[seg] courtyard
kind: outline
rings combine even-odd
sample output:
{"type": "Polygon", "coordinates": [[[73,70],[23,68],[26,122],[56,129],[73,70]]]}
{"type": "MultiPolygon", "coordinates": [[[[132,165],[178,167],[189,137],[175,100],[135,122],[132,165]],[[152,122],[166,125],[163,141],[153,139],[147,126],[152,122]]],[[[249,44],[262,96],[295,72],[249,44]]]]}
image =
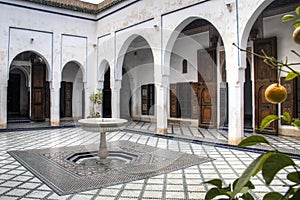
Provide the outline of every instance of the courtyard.
{"type": "MultiPolygon", "coordinates": [[[[227,184],[232,183],[256,157],[266,149],[261,146],[253,148],[240,148],[226,144],[227,130],[202,129],[188,126],[168,125],[168,134],[164,135],[155,134],[155,124],[142,122],[129,122],[123,130],[106,134],[108,142],[123,141],[127,141],[139,144],[190,154],[212,158],[213,160],[196,165],[147,178],[101,188],[79,192],[72,194],[59,196],[38,178],[25,168],[17,161],[7,153],[7,151],[64,147],[71,147],[77,145],[86,146],[99,143],[99,134],[97,133],[83,131],[75,121],[74,127],[68,126],[58,128],[36,127],[25,127],[18,129],[14,123],[15,127],[1,132],[0,137],[0,167],[0,199],[81,199],[192,199],[203,199],[210,186],[201,183],[216,178],[220,178],[227,184]]],[[[278,148],[292,156],[297,164],[299,164],[300,153],[298,149],[300,144],[299,140],[293,137],[264,135],[278,148]]],[[[260,174],[252,179],[257,188],[253,192],[256,199],[262,199],[263,195],[270,191],[284,192],[286,188],[282,187],[285,183],[286,171],[280,171],[278,175],[272,183],[272,187],[266,187],[260,174]]],[[[249,131],[245,136],[252,135],[249,131]]]]}

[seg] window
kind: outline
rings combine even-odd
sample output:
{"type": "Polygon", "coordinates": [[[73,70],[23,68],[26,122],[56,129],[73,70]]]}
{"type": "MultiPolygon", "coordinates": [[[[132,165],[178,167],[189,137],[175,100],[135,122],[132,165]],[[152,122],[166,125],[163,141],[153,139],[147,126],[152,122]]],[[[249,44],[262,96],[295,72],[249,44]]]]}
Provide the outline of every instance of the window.
{"type": "Polygon", "coordinates": [[[182,73],[184,73],[182,74],[187,73],[187,61],[185,58],[182,62],[182,73]]]}
{"type": "Polygon", "coordinates": [[[141,98],[142,106],[141,104],[142,114],[145,115],[154,115],[154,111],[155,95],[155,88],[154,84],[149,84],[147,85],[142,85],[141,88],[141,98]]]}

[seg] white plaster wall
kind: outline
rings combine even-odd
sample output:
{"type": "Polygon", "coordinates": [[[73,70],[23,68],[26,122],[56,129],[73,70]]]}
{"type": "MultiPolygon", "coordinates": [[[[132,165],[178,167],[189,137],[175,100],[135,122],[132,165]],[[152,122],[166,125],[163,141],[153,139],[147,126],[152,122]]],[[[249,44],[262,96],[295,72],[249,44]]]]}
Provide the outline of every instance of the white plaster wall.
{"type": "MultiPolygon", "coordinates": [[[[285,61],[286,57],[288,57],[288,62],[299,62],[299,57],[298,57],[290,51],[293,50],[299,50],[299,45],[298,45],[293,41],[292,34],[294,29],[293,25],[292,27],[293,22],[287,22],[283,23],[282,24],[281,19],[283,15],[277,15],[273,17],[264,18],[263,22],[264,28],[264,37],[266,38],[276,36],[277,38],[277,55],[279,60],[285,61]]],[[[295,66],[295,69],[300,70],[300,66],[295,66]]],[[[281,76],[286,76],[286,74],[282,72],[281,76]]]]}
{"type": "Polygon", "coordinates": [[[182,82],[197,82],[198,80],[197,67],[197,52],[198,50],[207,48],[209,45],[209,36],[208,32],[204,32],[196,35],[190,36],[180,37],[177,39],[172,51],[170,69],[170,84],[182,82]],[[182,63],[183,59],[187,59],[188,63],[187,69],[188,67],[187,73],[183,74],[182,71],[182,63]]]}

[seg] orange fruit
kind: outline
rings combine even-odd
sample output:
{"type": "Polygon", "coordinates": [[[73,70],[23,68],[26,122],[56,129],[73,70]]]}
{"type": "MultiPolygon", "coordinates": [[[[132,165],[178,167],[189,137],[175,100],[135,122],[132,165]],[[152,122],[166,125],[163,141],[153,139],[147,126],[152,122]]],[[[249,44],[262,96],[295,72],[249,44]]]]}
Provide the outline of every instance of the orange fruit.
{"type": "Polygon", "coordinates": [[[298,27],[294,30],[293,34],[293,38],[295,42],[295,43],[300,44],[300,27],[298,27]]]}
{"type": "Polygon", "coordinates": [[[274,84],[269,85],[265,91],[265,97],[268,102],[275,104],[281,103],[285,101],[287,97],[287,92],[285,87],[279,84],[275,83],[272,83],[274,84]]]}

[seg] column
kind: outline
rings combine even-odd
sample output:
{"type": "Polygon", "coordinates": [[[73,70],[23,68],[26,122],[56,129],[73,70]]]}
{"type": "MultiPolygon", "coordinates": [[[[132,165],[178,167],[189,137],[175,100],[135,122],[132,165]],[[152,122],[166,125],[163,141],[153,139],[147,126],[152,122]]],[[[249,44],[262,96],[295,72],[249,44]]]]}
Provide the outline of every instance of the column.
{"type": "Polygon", "coordinates": [[[157,121],[157,133],[160,134],[165,134],[167,133],[168,121],[168,90],[169,77],[167,76],[163,76],[162,79],[162,84],[158,84],[156,85],[157,91],[157,99],[156,97],[157,103],[156,109],[157,121]]]}
{"type": "Polygon", "coordinates": [[[244,136],[244,78],[245,68],[240,67],[235,70],[239,72],[228,72],[230,73],[234,73],[238,74],[239,79],[240,80],[235,82],[233,81],[229,81],[228,84],[228,101],[229,99],[228,108],[229,115],[228,128],[228,143],[234,145],[236,145],[240,143],[244,136]]]}
{"type": "Polygon", "coordinates": [[[59,126],[60,124],[60,89],[59,85],[61,84],[55,84],[51,83],[50,86],[50,97],[51,101],[50,106],[51,104],[50,111],[50,126],[59,126]]]}
{"type": "Polygon", "coordinates": [[[120,118],[120,92],[122,80],[113,80],[111,86],[111,100],[112,118],[120,118]]]}
{"type": "Polygon", "coordinates": [[[0,129],[4,129],[7,128],[7,85],[3,83],[4,84],[0,84],[0,129]]]}

